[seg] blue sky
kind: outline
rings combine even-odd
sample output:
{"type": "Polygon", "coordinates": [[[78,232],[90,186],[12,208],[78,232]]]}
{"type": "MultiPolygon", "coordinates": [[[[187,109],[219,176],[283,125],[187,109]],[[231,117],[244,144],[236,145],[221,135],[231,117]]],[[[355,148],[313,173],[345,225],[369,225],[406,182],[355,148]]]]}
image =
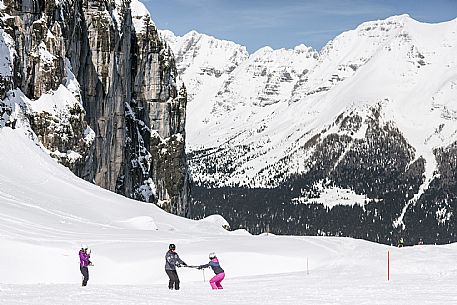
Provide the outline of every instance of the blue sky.
{"type": "Polygon", "coordinates": [[[168,29],[181,36],[192,30],[211,35],[217,38],[231,40],[247,47],[250,53],[266,45],[270,46],[275,49],[282,48],[291,48],[302,43],[320,50],[330,40],[342,32],[353,28],[365,21],[384,19],[392,15],[409,14],[412,18],[424,22],[437,22],[446,21],[457,18],[457,0],[311,0],[171,0],[141,0],[148,8],[156,24],[159,29],[168,29]]]}

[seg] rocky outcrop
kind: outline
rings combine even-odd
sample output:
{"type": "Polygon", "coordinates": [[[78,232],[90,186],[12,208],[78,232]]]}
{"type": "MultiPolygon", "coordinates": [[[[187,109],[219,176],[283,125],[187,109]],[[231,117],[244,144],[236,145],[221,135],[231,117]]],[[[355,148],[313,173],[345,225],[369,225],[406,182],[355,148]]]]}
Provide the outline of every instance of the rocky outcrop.
{"type": "Polygon", "coordinates": [[[2,15],[2,28],[14,42],[10,76],[6,84],[0,87],[3,96],[14,87],[20,89],[30,101],[29,117],[33,130],[51,155],[85,179],[105,188],[135,199],[159,204],[168,210],[183,215],[188,214],[187,195],[187,167],[184,149],[185,137],[185,114],[187,99],[186,89],[178,77],[172,52],[165,42],[160,39],[154,24],[144,6],[136,0],[65,0],[59,1],[29,0],[17,1],[5,0],[2,15]],[[55,107],[56,99],[64,100],[63,106],[55,107]]]}

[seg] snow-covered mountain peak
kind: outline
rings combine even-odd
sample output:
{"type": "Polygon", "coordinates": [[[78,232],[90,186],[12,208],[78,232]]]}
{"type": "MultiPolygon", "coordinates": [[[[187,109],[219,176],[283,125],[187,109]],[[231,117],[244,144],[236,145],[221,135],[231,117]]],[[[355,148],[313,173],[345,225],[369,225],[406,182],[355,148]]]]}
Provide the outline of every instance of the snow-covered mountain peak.
{"type": "Polygon", "coordinates": [[[315,50],[311,47],[309,47],[303,44],[300,44],[293,48],[297,52],[309,52],[307,53],[315,52],[315,50]]]}
{"type": "Polygon", "coordinates": [[[122,21],[124,13],[124,10],[129,9],[131,14],[133,26],[134,26],[136,33],[140,33],[144,34],[149,27],[155,27],[155,24],[152,19],[149,11],[146,7],[141,1],[137,0],[115,0],[115,7],[113,11],[113,16],[115,19],[119,30],[122,25],[122,21]]]}
{"type": "Polygon", "coordinates": [[[376,25],[389,24],[393,24],[404,25],[405,23],[412,22],[417,22],[418,24],[418,21],[414,19],[408,14],[401,14],[399,15],[394,15],[386,18],[362,23],[361,25],[368,24],[376,25]]]}
{"type": "Polygon", "coordinates": [[[135,0],[131,0],[130,5],[130,7],[132,14],[133,17],[141,17],[146,16],[150,17],[150,15],[149,11],[146,7],[141,1],[135,0]]]}
{"type": "Polygon", "coordinates": [[[407,13],[402,15],[398,15],[389,17],[385,19],[376,20],[364,22],[357,27],[354,31],[358,32],[364,32],[362,31],[368,32],[372,31],[387,32],[393,29],[398,28],[404,27],[412,23],[419,23],[419,22],[410,17],[407,13]]]}
{"type": "Polygon", "coordinates": [[[132,17],[132,21],[134,26],[137,33],[144,33],[146,32],[148,27],[155,27],[155,25],[146,6],[141,2],[137,0],[132,0],[130,4],[130,6],[132,17]]]}
{"type": "MultiPolygon", "coordinates": [[[[179,72],[183,72],[188,68],[195,65],[214,68],[216,77],[221,73],[232,71],[236,65],[243,61],[249,56],[246,47],[242,46],[230,41],[224,40],[220,40],[208,35],[199,33],[194,30],[181,37],[174,34],[172,31],[160,31],[162,36],[171,46],[177,58],[179,72]]],[[[208,70],[204,68],[202,70],[208,70]]]]}
{"type": "Polygon", "coordinates": [[[262,58],[266,56],[272,58],[270,57],[275,57],[279,60],[281,60],[281,57],[287,57],[295,55],[298,55],[303,58],[302,54],[307,54],[306,58],[307,57],[313,57],[317,59],[318,55],[317,51],[310,47],[305,46],[304,44],[300,44],[292,49],[280,48],[282,49],[274,49],[268,46],[261,48],[256,51],[250,56],[252,60],[258,61],[263,59],[262,58]]]}
{"type": "Polygon", "coordinates": [[[261,48],[254,52],[252,55],[254,55],[259,54],[256,56],[261,56],[262,54],[269,53],[275,51],[269,46],[265,46],[261,48]]]}
{"type": "Polygon", "coordinates": [[[193,43],[197,43],[201,45],[200,47],[207,45],[218,48],[224,47],[231,48],[235,48],[239,49],[246,50],[246,47],[238,44],[232,41],[220,39],[218,39],[213,36],[202,33],[200,33],[195,30],[189,32],[182,36],[178,36],[169,30],[159,30],[160,34],[171,43],[175,43],[177,48],[178,49],[184,45],[191,47],[191,43],[190,45],[189,42],[193,43]]]}

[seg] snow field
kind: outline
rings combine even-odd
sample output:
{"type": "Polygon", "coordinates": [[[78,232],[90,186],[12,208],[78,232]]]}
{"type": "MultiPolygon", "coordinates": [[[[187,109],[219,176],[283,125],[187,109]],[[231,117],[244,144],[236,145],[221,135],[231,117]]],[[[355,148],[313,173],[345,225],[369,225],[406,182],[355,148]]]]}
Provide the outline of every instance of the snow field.
{"type": "MultiPolygon", "coordinates": [[[[417,270],[402,268],[403,272],[393,273],[392,280],[387,282],[386,278],[377,271],[362,265],[354,266],[348,270],[344,268],[312,269],[308,275],[305,271],[298,272],[239,277],[228,276],[223,282],[224,290],[211,291],[208,283],[203,282],[201,271],[194,270],[200,274],[200,280],[187,282],[185,273],[180,272],[183,288],[179,291],[168,291],[165,273],[163,276],[163,283],[147,285],[117,285],[93,284],[83,288],[75,284],[42,284],[24,285],[0,284],[0,298],[3,304],[69,304],[126,304],[207,304],[264,304],[268,305],[285,304],[377,304],[381,305],[400,304],[455,304],[457,297],[455,286],[456,270],[436,270],[432,272],[428,269],[421,270],[421,262],[413,259],[408,267],[416,266],[417,270]]],[[[400,257],[414,251],[416,258],[421,251],[425,256],[437,248],[439,253],[442,247],[431,246],[423,248],[417,247],[412,251],[401,249],[394,249],[400,257]]],[[[208,271],[205,277],[208,281],[208,271]]]]}

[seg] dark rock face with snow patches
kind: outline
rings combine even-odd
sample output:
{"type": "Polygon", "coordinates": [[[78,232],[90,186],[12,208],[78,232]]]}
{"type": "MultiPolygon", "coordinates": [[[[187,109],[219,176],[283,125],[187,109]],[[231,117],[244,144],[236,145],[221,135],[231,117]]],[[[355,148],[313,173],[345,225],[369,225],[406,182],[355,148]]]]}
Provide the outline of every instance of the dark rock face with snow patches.
{"type": "Polygon", "coordinates": [[[189,214],[187,165],[184,148],[187,94],[184,85],[178,78],[173,55],[167,44],[159,37],[155,26],[143,4],[136,0],[24,0],[20,1],[4,0],[1,4],[1,32],[0,51],[7,55],[0,71],[0,126],[19,127],[15,125],[29,127],[52,156],[68,167],[77,175],[102,187],[138,200],[157,203],[169,211],[181,215],[189,214]]]}

